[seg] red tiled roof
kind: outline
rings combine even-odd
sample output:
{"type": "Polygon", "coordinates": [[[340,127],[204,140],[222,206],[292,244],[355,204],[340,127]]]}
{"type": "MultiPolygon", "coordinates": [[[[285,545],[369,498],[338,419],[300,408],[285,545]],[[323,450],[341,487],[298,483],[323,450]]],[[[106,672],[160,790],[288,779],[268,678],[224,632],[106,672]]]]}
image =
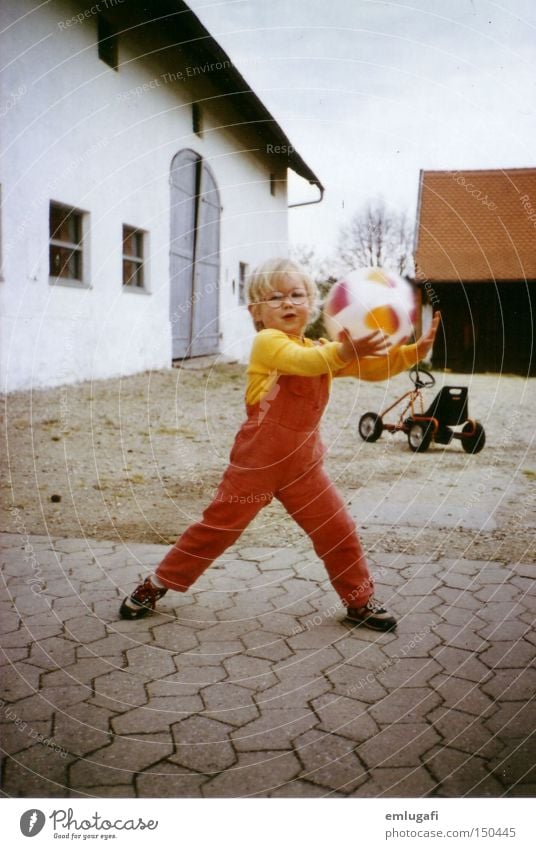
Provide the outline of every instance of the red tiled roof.
{"type": "Polygon", "coordinates": [[[417,281],[435,281],[536,280],[536,168],[500,170],[442,171],[421,171],[415,259],[417,281]]]}

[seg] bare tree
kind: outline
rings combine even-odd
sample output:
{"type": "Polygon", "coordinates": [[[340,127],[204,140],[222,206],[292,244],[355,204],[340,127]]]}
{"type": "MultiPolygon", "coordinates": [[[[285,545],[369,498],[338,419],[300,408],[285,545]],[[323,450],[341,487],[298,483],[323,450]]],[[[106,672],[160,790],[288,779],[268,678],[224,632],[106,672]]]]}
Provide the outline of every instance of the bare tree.
{"type": "Polygon", "coordinates": [[[300,265],[319,286],[321,288],[328,282],[334,282],[335,278],[332,276],[331,269],[333,263],[327,258],[320,258],[317,254],[315,248],[304,243],[298,243],[290,248],[290,252],[291,258],[300,265]]]}
{"type": "Polygon", "coordinates": [[[301,266],[317,284],[319,299],[318,310],[307,330],[307,337],[315,339],[327,336],[324,324],[321,306],[330,288],[337,279],[333,274],[334,262],[328,258],[319,258],[314,247],[303,243],[299,243],[292,247],[290,251],[291,258],[301,266]]]}
{"type": "Polygon", "coordinates": [[[379,266],[393,269],[402,275],[412,273],[412,258],[413,228],[405,213],[400,213],[387,208],[383,200],[377,199],[366,204],[362,210],[355,213],[348,225],[341,229],[338,245],[338,257],[343,271],[369,266],[379,266]]]}

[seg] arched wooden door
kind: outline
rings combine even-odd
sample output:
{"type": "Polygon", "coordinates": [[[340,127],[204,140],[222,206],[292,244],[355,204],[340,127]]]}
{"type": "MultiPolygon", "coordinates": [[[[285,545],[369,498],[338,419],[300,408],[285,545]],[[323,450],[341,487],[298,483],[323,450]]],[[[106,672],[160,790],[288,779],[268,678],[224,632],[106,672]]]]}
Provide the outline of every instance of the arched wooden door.
{"type": "Polygon", "coordinates": [[[219,194],[215,180],[209,167],[195,151],[187,149],[181,151],[173,158],[171,167],[170,302],[170,319],[172,327],[172,359],[198,356],[217,353],[219,344],[219,275],[220,205],[219,194]]]}

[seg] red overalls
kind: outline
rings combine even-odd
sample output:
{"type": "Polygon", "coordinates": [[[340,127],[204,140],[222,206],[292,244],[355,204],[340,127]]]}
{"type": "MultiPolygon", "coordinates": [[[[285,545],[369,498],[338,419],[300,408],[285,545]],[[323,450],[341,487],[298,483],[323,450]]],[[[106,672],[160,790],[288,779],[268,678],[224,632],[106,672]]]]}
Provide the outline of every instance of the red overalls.
{"type": "Polygon", "coordinates": [[[325,564],[331,583],[345,605],[355,607],[363,606],[372,594],[373,583],[355,527],[342,498],[323,470],[324,449],[319,434],[320,420],[328,400],[329,376],[307,377],[280,375],[269,393],[259,403],[247,406],[247,419],[239,430],[230,454],[230,464],[224,474],[215,498],[205,511],[201,521],[190,526],[175,543],[156,570],[157,577],[168,588],[185,592],[210,564],[235,542],[264,505],[276,497],[311,539],[317,554],[325,564]]]}

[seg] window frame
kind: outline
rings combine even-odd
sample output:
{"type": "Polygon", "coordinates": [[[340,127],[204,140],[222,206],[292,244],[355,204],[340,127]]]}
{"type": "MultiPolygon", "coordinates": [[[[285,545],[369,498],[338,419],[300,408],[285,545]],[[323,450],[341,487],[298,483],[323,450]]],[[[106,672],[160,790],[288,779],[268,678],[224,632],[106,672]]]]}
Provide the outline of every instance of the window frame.
{"type": "MultiPolygon", "coordinates": [[[[132,292],[149,294],[148,279],[148,263],[147,258],[148,232],[141,228],[130,224],[122,223],[122,290],[126,292],[132,292]],[[125,242],[127,237],[139,236],[141,241],[141,254],[129,254],[125,253],[125,242]],[[141,271],[141,284],[125,281],[125,262],[135,263],[136,267],[136,277],[141,271]],[[126,236],[126,231],[130,232],[126,236]]],[[[128,280],[132,280],[135,275],[132,275],[128,280]]]]}
{"type": "Polygon", "coordinates": [[[49,258],[48,262],[49,268],[49,284],[69,287],[86,289],[90,288],[88,280],[88,251],[85,243],[88,231],[88,220],[89,214],[85,211],[59,201],[49,200],[49,258]],[[55,247],[70,250],[79,254],[80,270],[80,277],[59,276],[53,273],[50,250],[55,247]],[[52,233],[52,215],[53,207],[65,213],[63,221],[70,215],[76,215],[79,220],[79,242],[72,242],[56,238],[54,234],[57,230],[52,233]]]}

